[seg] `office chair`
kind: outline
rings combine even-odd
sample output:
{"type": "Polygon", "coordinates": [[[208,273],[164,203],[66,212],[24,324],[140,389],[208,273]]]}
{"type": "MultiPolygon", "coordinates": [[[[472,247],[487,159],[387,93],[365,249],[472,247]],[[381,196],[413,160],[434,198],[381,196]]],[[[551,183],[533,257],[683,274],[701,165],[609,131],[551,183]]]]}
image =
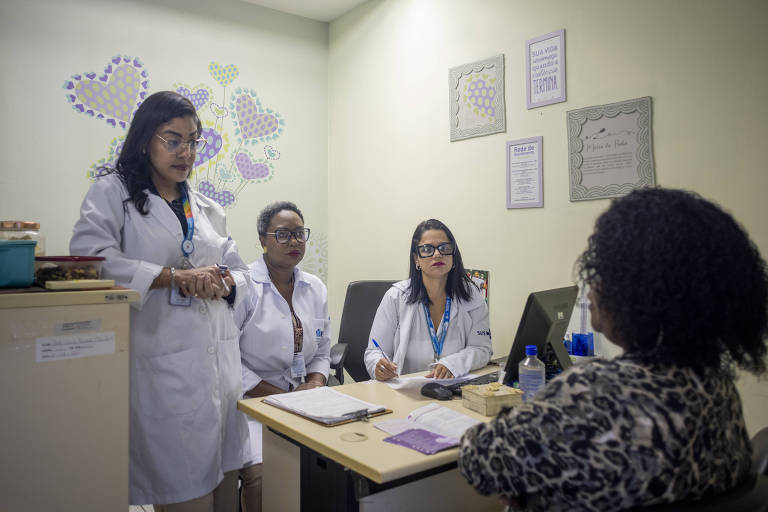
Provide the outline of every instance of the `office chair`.
{"type": "Polygon", "coordinates": [[[687,501],[662,505],[636,508],[631,510],[635,512],[670,512],[674,511],[683,512],[715,512],[725,510],[729,512],[768,512],[768,427],[764,427],[752,439],[753,450],[752,471],[746,480],[729,491],[713,497],[697,501],[687,501]]]}
{"type": "Polygon", "coordinates": [[[347,371],[355,382],[371,379],[364,365],[363,355],[367,347],[371,327],[378,307],[385,293],[397,281],[389,280],[353,281],[348,285],[339,328],[338,343],[331,348],[331,368],[335,373],[334,379],[343,385],[344,380],[343,369],[347,371]]]}

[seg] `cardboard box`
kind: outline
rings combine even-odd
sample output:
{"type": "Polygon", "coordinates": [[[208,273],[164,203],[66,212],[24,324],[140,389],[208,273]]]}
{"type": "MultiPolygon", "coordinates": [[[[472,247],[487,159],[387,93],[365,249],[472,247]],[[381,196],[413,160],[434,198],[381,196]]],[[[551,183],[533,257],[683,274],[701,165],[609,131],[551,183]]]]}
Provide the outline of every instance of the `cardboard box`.
{"type": "Polygon", "coordinates": [[[522,404],[523,391],[496,382],[482,385],[469,385],[462,387],[462,392],[463,406],[486,416],[494,416],[498,414],[503,407],[515,407],[522,404]]]}

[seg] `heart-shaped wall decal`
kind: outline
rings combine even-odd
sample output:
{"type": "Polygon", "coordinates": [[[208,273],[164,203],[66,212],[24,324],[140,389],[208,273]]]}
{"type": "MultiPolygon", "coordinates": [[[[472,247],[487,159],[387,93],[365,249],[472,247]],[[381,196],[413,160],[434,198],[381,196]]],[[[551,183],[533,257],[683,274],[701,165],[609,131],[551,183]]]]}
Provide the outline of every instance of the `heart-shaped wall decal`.
{"type": "Polygon", "coordinates": [[[202,181],[198,186],[198,191],[205,196],[213,200],[223,207],[226,208],[233,205],[235,201],[235,194],[226,189],[217,191],[212,183],[208,181],[202,181]]]}
{"type": "Polygon", "coordinates": [[[225,87],[234,81],[239,75],[239,70],[237,66],[233,64],[223,66],[216,62],[211,61],[209,65],[209,71],[212,77],[223,87],[225,87]]]}
{"type": "Polygon", "coordinates": [[[221,118],[225,117],[228,113],[228,109],[225,107],[218,104],[212,101],[210,105],[210,110],[213,115],[217,118],[221,118]]]}
{"type": "Polygon", "coordinates": [[[244,180],[263,180],[269,176],[272,172],[271,165],[264,161],[253,161],[251,157],[246,153],[241,151],[236,154],[235,159],[235,163],[238,171],[244,180]]]}
{"type": "Polygon", "coordinates": [[[264,151],[266,158],[272,160],[276,160],[280,158],[280,153],[277,149],[270,145],[265,145],[264,147],[264,151]]]}
{"type": "Polygon", "coordinates": [[[180,83],[176,83],[172,85],[174,91],[190,100],[193,104],[198,113],[202,110],[207,107],[213,96],[212,90],[207,85],[201,84],[193,87],[180,83]]]}
{"type": "Polygon", "coordinates": [[[205,127],[202,131],[201,138],[206,139],[207,143],[204,149],[196,153],[194,167],[196,167],[211,159],[218,154],[222,147],[224,142],[222,136],[213,127],[205,127]]]}
{"type": "Polygon", "coordinates": [[[222,166],[217,169],[216,173],[219,179],[224,182],[231,182],[235,181],[239,179],[239,175],[235,171],[230,168],[222,166]]]}
{"type": "Polygon", "coordinates": [[[240,94],[234,102],[234,108],[238,129],[243,139],[248,140],[260,140],[268,138],[279,133],[280,127],[280,121],[277,115],[273,113],[269,113],[262,110],[258,102],[252,96],[245,94],[240,94]]]}
{"type": "Polygon", "coordinates": [[[65,96],[76,111],[101,119],[114,127],[119,126],[125,129],[134,112],[146,95],[148,87],[148,75],[139,59],[126,56],[114,56],[104,69],[104,74],[97,77],[96,73],[91,72],[72,75],[72,78],[64,83],[64,88],[67,92],[65,96]]]}

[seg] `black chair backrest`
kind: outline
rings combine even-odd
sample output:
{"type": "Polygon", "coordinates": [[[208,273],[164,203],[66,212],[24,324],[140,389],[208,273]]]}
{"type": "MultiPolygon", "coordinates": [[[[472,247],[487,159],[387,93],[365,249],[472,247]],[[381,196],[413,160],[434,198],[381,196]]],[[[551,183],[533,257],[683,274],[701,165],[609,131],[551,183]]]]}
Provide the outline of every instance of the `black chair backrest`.
{"type": "Polygon", "coordinates": [[[363,356],[367,346],[371,328],[378,307],[385,293],[397,281],[383,280],[353,281],[348,285],[339,328],[338,343],[344,343],[350,345],[343,367],[356,382],[370,379],[364,364],[363,356]]]}

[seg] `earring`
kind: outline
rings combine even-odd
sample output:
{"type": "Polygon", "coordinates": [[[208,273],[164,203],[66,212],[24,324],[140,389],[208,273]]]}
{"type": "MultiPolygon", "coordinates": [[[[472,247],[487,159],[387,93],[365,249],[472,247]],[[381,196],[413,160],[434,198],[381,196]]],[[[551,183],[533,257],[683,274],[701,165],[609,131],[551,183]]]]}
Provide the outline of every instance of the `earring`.
{"type": "Polygon", "coordinates": [[[421,271],[421,266],[417,263],[416,262],[415,266],[418,271],[421,271]]]}
{"type": "Polygon", "coordinates": [[[267,252],[267,248],[265,245],[263,248],[263,253],[266,254],[267,252]]]}

